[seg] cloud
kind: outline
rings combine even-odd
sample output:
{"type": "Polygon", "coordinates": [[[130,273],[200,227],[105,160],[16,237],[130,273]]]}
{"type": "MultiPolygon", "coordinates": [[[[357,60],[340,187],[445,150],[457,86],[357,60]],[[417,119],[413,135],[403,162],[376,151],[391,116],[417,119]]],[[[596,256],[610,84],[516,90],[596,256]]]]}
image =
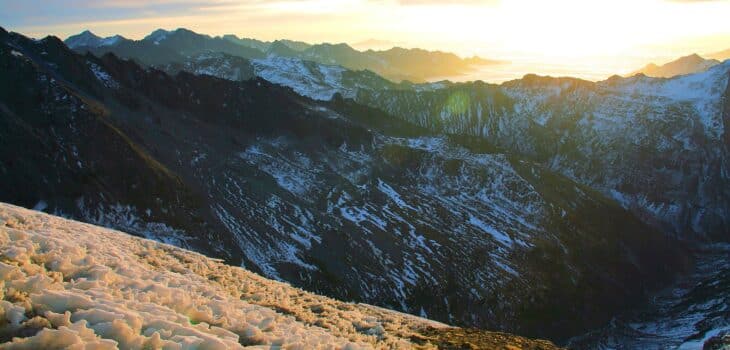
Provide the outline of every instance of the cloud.
{"type": "Polygon", "coordinates": [[[495,5],[499,4],[502,0],[455,0],[451,1],[435,0],[366,0],[370,3],[376,5],[392,4],[404,6],[468,6],[495,5]]]}
{"type": "Polygon", "coordinates": [[[4,25],[13,26],[22,26],[43,24],[66,23],[84,21],[117,20],[161,16],[193,15],[201,11],[235,5],[257,4],[272,1],[254,0],[243,1],[223,0],[153,0],[149,1],[141,0],[66,0],[62,1],[30,0],[19,1],[5,0],[0,0],[0,20],[4,25]]]}
{"type": "Polygon", "coordinates": [[[44,5],[41,0],[27,0],[5,4],[5,0],[0,0],[0,25],[11,31],[19,32],[31,37],[40,38],[50,34],[63,38],[87,29],[101,36],[120,34],[131,39],[140,39],[157,28],[172,29],[183,27],[202,33],[213,35],[234,34],[269,40],[287,38],[308,41],[342,41],[351,40],[354,29],[347,31],[351,24],[357,22],[359,13],[355,11],[345,12],[336,10],[342,8],[342,0],[156,0],[149,1],[135,0],[76,0],[52,1],[44,5]],[[332,32],[331,28],[346,29],[332,32]]]}
{"type": "Polygon", "coordinates": [[[398,4],[407,6],[414,5],[437,5],[441,6],[456,5],[466,5],[470,6],[485,5],[493,5],[498,4],[501,0],[457,0],[453,1],[433,0],[395,0],[398,4]]]}

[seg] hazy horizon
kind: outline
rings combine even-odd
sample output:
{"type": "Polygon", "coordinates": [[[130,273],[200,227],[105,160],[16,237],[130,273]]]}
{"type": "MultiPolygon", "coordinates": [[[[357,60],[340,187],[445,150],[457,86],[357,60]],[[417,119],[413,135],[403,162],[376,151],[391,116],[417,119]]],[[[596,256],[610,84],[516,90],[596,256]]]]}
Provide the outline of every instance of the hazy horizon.
{"type": "MultiPolygon", "coordinates": [[[[20,3],[1,0],[0,24],[8,29],[35,37],[54,35],[64,38],[87,29],[101,36],[119,35],[138,40],[157,28],[173,29],[182,27],[213,36],[228,34],[269,41],[279,39],[299,40],[311,43],[347,43],[358,49],[386,49],[394,46],[453,52],[463,57],[477,55],[484,58],[511,62],[506,65],[488,67],[465,76],[463,80],[481,79],[492,82],[499,82],[528,73],[572,76],[592,80],[602,80],[614,74],[626,74],[651,62],[661,64],[692,53],[704,55],[730,48],[730,22],[722,20],[723,15],[730,12],[730,0],[683,0],[603,1],[587,2],[568,0],[546,2],[538,1],[461,0],[444,4],[431,0],[300,0],[242,1],[210,0],[100,1],[76,0],[54,3],[31,1],[20,3]]],[[[458,76],[444,78],[460,80],[458,76]]]]}

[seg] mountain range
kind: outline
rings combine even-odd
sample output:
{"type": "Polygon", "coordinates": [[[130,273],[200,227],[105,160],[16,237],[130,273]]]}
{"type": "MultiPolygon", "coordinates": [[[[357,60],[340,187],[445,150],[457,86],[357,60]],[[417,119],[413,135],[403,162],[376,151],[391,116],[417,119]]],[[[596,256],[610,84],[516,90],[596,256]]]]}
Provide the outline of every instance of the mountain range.
{"type": "Polygon", "coordinates": [[[696,73],[702,72],[716,65],[720,64],[721,60],[715,59],[706,59],[696,54],[692,54],[659,66],[653,63],[651,63],[636,71],[629,74],[631,76],[638,74],[643,74],[652,77],[663,77],[668,78],[680,75],[696,73]]]}
{"type": "Polygon", "coordinates": [[[161,69],[173,74],[184,68],[187,72],[231,79],[239,70],[291,88],[300,95],[324,101],[343,97],[385,112],[395,117],[438,133],[476,136],[503,150],[536,160],[585,185],[598,189],[641,217],[645,216],[659,228],[675,235],[697,234],[724,237],[728,226],[726,215],[728,204],[725,196],[714,196],[715,188],[722,188],[725,140],[723,109],[727,79],[726,72],[728,63],[719,64],[702,73],[665,80],[641,76],[622,78],[617,76],[602,82],[595,83],[573,78],[554,78],[529,75],[522,79],[495,86],[481,82],[461,83],[395,84],[371,74],[349,71],[341,67],[321,65],[297,59],[273,58],[245,61],[221,54],[206,54],[188,59],[184,66],[161,65],[161,69]],[[640,178],[656,177],[663,173],[667,181],[657,181],[649,194],[640,178]],[[662,159],[654,166],[646,167],[638,157],[649,156],[662,159]],[[655,123],[661,121],[663,134],[657,134],[655,123]],[[678,198],[680,192],[695,198],[678,198]],[[685,170],[686,162],[696,162],[685,170]],[[672,159],[687,159],[677,163],[672,159]]]}
{"type": "Polygon", "coordinates": [[[209,51],[224,53],[250,59],[272,56],[299,58],[322,64],[338,65],[356,71],[369,70],[391,80],[398,81],[405,80],[421,82],[432,77],[454,75],[467,72],[480,66],[499,63],[499,61],[482,59],[478,57],[463,59],[451,53],[418,49],[405,49],[397,47],[382,51],[358,51],[346,44],[332,44],[326,43],[313,45],[302,42],[287,40],[268,42],[228,35],[216,37],[200,34],[181,28],[173,31],[158,29],[139,41],[126,39],[120,36],[101,38],[88,31],[69,37],[65,42],[68,46],[79,51],[88,51],[98,55],[111,52],[120,57],[135,59],[146,65],[182,61],[187,57],[209,51]]]}
{"type": "MultiPolygon", "coordinates": [[[[665,79],[637,76],[596,82],[531,75],[499,85],[482,83],[395,83],[371,71],[350,69],[339,61],[367,62],[368,58],[335,44],[293,48],[282,42],[252,42],[262,48],[237,45],[232,38],[213,38],[181,30],[155,33],[140,41],[87,40],[83,36],[66,39],[68,44],[83,43],[72,50],[54,36],[37,41],[0,30],[0,65],[7,73],[0,77],[0,177],[0,200],[114,228],[197,251],[305,289],[341,299],[368,302],[452,324],[509,331],[559,342],[597,330],[570,342],[579,348],[591,348],[614,338],[616,329],[603,328],[623,310],[635,308],[682,272],[718,262],[714,272],[728,269],[720,253],[709,263],[697,258],[706,244],[730,242],[729,132],[730,62],[720,63],[701,72],[665,79]]],[[[671,346],[714,339],[728,328],[730,314],[720,307],[728,291],[706,294],[689,289],[666,318],[700,305],[713,305],[680,331],[653,334],[643,345],[660,338],[671,346]]],[[[727,274],[704,273],[697,280],[708,285],[727,285],[727,274]]]]}

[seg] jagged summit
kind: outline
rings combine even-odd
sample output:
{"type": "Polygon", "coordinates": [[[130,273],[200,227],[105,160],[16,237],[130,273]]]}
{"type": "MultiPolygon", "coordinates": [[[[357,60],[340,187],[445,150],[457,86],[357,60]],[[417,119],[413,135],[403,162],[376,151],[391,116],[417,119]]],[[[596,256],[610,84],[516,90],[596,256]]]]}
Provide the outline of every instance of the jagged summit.
{"type": "Polygon", "coordinates": [[[96,35],[89,30],[86,30],[76,35],[71,36],[65,41],[68,46],[72,48],[76,47],[85,46],[98,46],[99,41],[103,38],[96,35]]]}
{"type": "Polygon", "coordinates": [[[273,41],[267,48],[266,53],[284,57],[294,57],[297,55],[297,51],[293,49],[282,40],[273,41]]]}
{"type": "Polygon", "coordinates": [[[159,42],[166,39],[169,35],[189,35],[202,36],[210,38],[210,36],[202,34],[199,34],[193,31],[186,28],[181,27],[176,29],[170,30],[160,28],[155,30],[146,36],[141,40],[145,40],[155,42],[159,42]]]}
{"type": "Polygon", "coordinates": [[[104,46],[111,46],[116,44],[127,39],[120,35],[116,35],[104,38],[100,37],[93,33],[89,30],[85,30],[79,34],[69,37],[64,41],[67,46],[71,48],[78,48],[87,47],[96,48],[104,46]]]}
{"type": "Polygon", "coordinates": [[[170,31],[163,29],[157,29],[146,36],[143,40],[150,41],[159,44],[160,41],[164,40],[167,36],[173,32],[174,31],[170,31]]]}

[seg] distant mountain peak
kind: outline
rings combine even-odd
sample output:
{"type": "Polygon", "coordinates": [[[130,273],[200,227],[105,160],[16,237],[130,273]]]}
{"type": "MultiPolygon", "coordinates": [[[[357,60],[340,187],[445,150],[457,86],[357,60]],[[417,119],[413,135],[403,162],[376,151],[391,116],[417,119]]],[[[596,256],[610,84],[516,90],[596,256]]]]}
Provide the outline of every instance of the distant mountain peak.
{"type": "Polygon", "coordinates": [[[197,33],[189,29],[182,27],[180,27],[171,32],[171,34],[189,34],[203,36],[209,37],[208,35],[202,34],[197,33]]]}
{"type": "Polygon", "coordinates": [[[116,35],[102,39],[101,40],[101,45],[99,46],[110,46],[115,44],[121,41],[127,40],[129,40],[124,37],[120,35],[116,35]]]}
{"type": "Polygon", "coordinates": [[[312,47],[317,47],[331,49],[345,50],[349,50],[356,51],[356,50],[346,43],[320,43],[322,44],[315,45],[312,47]]]}
{"type": "Polygon", "coordinates": [[[648,64],[639,70],[632,72],[629,76],[640,74],[640,73],[651,77],[663,77],[667,78],[675,76],[700,72],[704,71],[720,63],[719,61],[712,59],[706,59],[696,53],[694,53],[689,55],[681,57],[675,60],[662,65],[658,65],[653,63],[648,64]]]}
{"type": "Polygon", "coordinates": [[[692,53],[692,54],[685,56],[681,57],[673,62],[688,62],[686,63],[692,62],[697,63],[701,63],[708,60],[702,57],[696,53],[692,53]]]}
{"type": "Polygon", "coordinates": [[[345,49],[349,50],[356,51],[353,47],[346,43],[336,43],[338,44],[334,44],[331,46],[341,49],[345,49]]]}
{"type": "Polygon", "coordinates": [[[181,27],[174,30],[157,29],[151,33],[146,37],[142,40],[150,41],[157,45],[158,45],[163,41],[173,36],[177,37],[190,38],[211,38],[211,36],[197,33],[191,30],[186,28],[181,27]]]}
{"type": "Polygon", "coordinates": [[[95,47],[108,46],[113,45],[119,42],[127,39],[120,35],[116,35],[108,37],[103,38],[96,35],[89,30],[85,30],[79,34],[74,36],[69,37],[65,42],[71,48],[84,46],[89,47],[95,47]]]}
{"type": "Polygon", "coordinates": [[[165,39],[168,35],[172,33],[172,31],[165,30],[160,28],[152,32],[143,39],[144,40],[151,41],[157,44],[161,41],[165,39]]]}
{"type": "Polygon", "coordinates": [[[287,45],[284,41],[280,40],[275,40],[268,46],[267,53],[286,57],[290,57],[295,56],[297,52],[287,45]]]}
{"type": "Polygon", "coordinates": [[[66,45],[72,48],[81,47],[97,47],[101,45],[103,39],[87,29],[80,33],[69,37],[65,41],[66,45]]]}

